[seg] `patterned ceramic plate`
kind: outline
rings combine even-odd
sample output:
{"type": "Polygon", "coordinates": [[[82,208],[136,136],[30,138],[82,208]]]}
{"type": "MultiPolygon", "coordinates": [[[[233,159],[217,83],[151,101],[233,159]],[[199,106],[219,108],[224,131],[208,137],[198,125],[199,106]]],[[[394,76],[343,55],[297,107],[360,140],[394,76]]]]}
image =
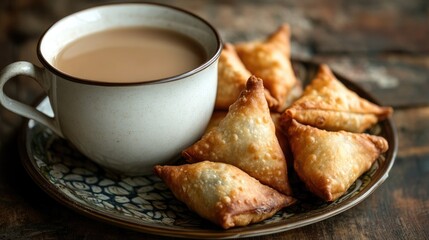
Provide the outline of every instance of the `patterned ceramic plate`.
{"type": "MultiPolygon", "coordinates": [[[[61,203],[83,214],[109,223],[143,232],[168,236],[191,238],[227,238],[246,237],[270,234],[304,226],[326,219],[353,207],[367,197],[386,179],[394,161],[397,148],[396,132],[392,120],[386,120],[380,123],[370,130],[371,133],[383,136],[387,139],[390,147],[388,151],[375,162],[370,170],[360,177],[350,188],[347,193],[336,201],[331,203],[326,203],[315,198],[300,187],[295,188],[296,196],[299,200],[297,204],[291,207],[281,210],[271,218],[259,223],[245,227],[223,230],[206,221],[187,209],[185,205],[177,200],[159,178],[153,175],[133,177],[116,175],[106,170],[85,158],[66,141],[61,139],[44,126],[30,120],[24,130],[23,145],[27,154],[23,154],[23,165],[36,183],[51,196],[61,203]]],[[[317,64],[298,61],[294,61],[294,68],[299,78],[305,83],[311,79],[317,68],[317,64]]],[[[366,99],[375,100],[360,88],[342,77],[337,76],[345,85],[366,99]]],[[[47,98],[38,105],[39,110],[49,114],[53,114],[47,98]]],[[[292,175],[291,181],[297,178],[292,175]]]]}

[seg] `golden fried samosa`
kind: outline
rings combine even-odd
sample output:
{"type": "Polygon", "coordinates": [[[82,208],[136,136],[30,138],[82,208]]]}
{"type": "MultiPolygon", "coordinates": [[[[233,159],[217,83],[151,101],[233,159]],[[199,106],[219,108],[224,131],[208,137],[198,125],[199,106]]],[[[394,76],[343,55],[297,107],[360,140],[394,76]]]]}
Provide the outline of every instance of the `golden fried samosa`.
{"type": "Polygon", "coordinates": [[[367,171],[381,154],[387,151],[388,147],[388,143],[383,137],[361,133],[353,133],[344,131],[332,132],[301,124],[294,120],[292,120],[288,128],[287,133],[294,159],[294,168],[298,176],[305,184],[308,190],[326,201],[333,201],[344,194],[348,189],[363,173],[367,171]]]}
{"type": "Polygon", "coordinates": [[[294,102],[291,106],[287,108],[282,117],[286,123],[290,119],[294,119],[301,123],[306,124],[323,129],[335,131],[340,130],[361,133],[379,121],[388,117],[392,112],[392,108],[388,107],[382,107],[368,101],[346,87],[335,77],[327,65],[321,65],[317,74],[310,84],[306,87],[302,96],[294,102]]]}
{"type": "MultiPolygon", "coordinates": [[[[288,140],[285,132],[282,127],[281,122],[281,113],[273,112],[271,112],[271,117],[275,126],[276,131],[276,135],[282,150],[284,154],[286,159],[292,159],[292,157],[290,151],[288,140]]],[[[286,161],[287,165],[288,163],[287,167],[289,168],[292,161],[286,161]]]]}
{"type": "Polygon", "coordinates": [[[233,165],[216,162],[203,161],[198,163],[175,166],[155,166],[155,171],[171,190],[177,199],[185,203],[189,208],[197,213],[201,216],[211,221],[225,229],[238,226],[245,226],[251,223],[259,222],[272,216],[279,210],[296,202],[293,198],[282,194],[271,188],[261,183],[243,171],[233,165]]]}
{"type": "MultiPolygon", "coordinates": [[[[286,136],[281,125],[281,113],[273,112],[270,113],[270,114],[276,129],[276,136],[278,140],[282,150],[285,155],[286,159],[291,158],[290,155],[290,151],[288,147],[288,141],[286,136]]],[[[206,132],[210,131],[213,128],[218,126],[221,120],[225,117],[228,112],[226,111],[216,111],[216,109],[213,113],[208,125],[205,131],[206,132]]],[[[287,161],[288,165],[291,161],[289,162],[287,161]]]]}
{"type": "Polygon", "coordinates": [[[228,110],[229,106],[236,101],[239,96],[241,92],[245,87],[248,78],[252,75],[245,67],[242,62],[239,58],[235,50],[233,45],[226,43],[223,48],[221,54],[219,58],[218,69],[218,83],[216,100],[215,105],[216,109],[224,110],[228,110]]]}
{"type": "Polygon", "coordinates": [[[245,88],[235,103],[231,105],[226,117],[220,121],[218,126],[213,128],[204,134],[200,140],[182,152],[183,157],[192,163],[207,160],[217,162],[229,163],[238,167],[263,183],[285,194],[291,194],[287,173],[286,160],[276,136],[276,131],[264,94],[263,81],[251,75],[248,81],[245,88]]]}
{"type": "Polygon", "coordinates": [[[286,108],[288,97],[294,87],[300,86],[293,71],[290,59],[290,25],[284,24],[275,32],[264,41],[257,41],[238,43],[235,45],[237,53],[247,69],[254,75],[264,80],[264,86],[275,100],[269,107],[274,111],[282,112],[286,108]]]}

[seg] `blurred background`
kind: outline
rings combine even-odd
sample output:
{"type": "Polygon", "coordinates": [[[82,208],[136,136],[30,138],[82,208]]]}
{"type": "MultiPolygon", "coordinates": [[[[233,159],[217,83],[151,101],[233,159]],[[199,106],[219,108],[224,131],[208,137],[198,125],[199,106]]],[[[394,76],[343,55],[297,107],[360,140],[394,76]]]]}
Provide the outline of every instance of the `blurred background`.
{"type": "MultiPolygon", "coordinates": [[[[381,98],[383,104],[401,107],[411,104],[425,105],[429,103],[429,79],[429,0],[383,0],[379,1],[305,0],[300,1],[276,0],[261,1],[255,0],[180,0],[172,1],[161,0],[152,2],[166,3],[180,7],[197,14],[209,21],[218,29],[224,41],[233,42],[262,38],[273,31],[284,22],[290,23],[292,30],[292,57],[302,59],[308,59],[327,63],[336,71],[354,81],[360,82],[363,87],[381,98]],[[384,95],[383,91],[396,91],[395,94],[384,95]],[[407,103],[402,100],[408,98],[407,103]]],[[[36,49],[38,39],[47,28],[61,18],[76,11],[108,2],[99,0],[2,0],[0,4],[0,69],[13,61],[26,60],[37,64],[36,49]]],[[[34,82],[24,79],[20,79],[7,85],[7,91],[13,96],[32,102],[41,94],[34,82]]],[[[20,122],[20,118],[0,108],[0,136],[10,135],[20,122]]]]}
{"type": "MultiPolygon", "coordinates": [[[[161,1],[147,1],[164,3],[182,8],[201,16],[216,27],[225,42],[235,42],[264,38],[283,23],[289,23],[292,30],[292,58],[327,63],[333,70],[357,83],[376,97],[381,103],[395,108],[394,118],[399,134],[399,158],[393,170],[390,182],[380,191],[380,195],[369,200],[363,205],[341,215],[337,220],[327,221],[294,233],[310,232],[315,236],[329,238],[339,222],[345,218],[358,233],[363,220],[369,226],[378,227],[371,219],[371,212],[363,214],[367,207],[379,208],[380,204],[388,210],[396,209],[389,215],[402,214],[404,218],[393,219],[388,222],[393,229],[400,229],[396,233],[390,229],[377,231],[372,229],[374,234],[380,233],[400,234],[405,240],[408,232],[421,233],[423,223],[417,225],[412,221],[428,220],[427,187],[417,188],[415,183],[425,181],[414,173],[420,171],[421,176],[427,176],[429,165],[421,160],[428,160],[429,153],[429,0],[368,0],[356,1],[334,0],[189,0],[161,1]],[[353,217],[357,213],[361,213],[360,222],[354,222],[353,217]],[[396,197],[396,201],[382,198],[381,194],[396,197]],[[403,183],[405,178],[410,184],[403,183]]],[[[33,184],[18,162],[17,135],[24,119],[0,107],[0,239],[30,239],[60,239],[68,234],[80,239],[99,237],[114,239],[119,236],[141,238],[139,234],[104,225],[76,214],[52,200],[33,184]],[[19,190],[31,184],[31,190],[19,190]],[[8,218],[2,218],[7,212],[8,218]]],[[[108,2],[99,0],[0,0],[0,70],[13,61],[26,60],[39,65],[36,54],[37,40],[48,27],[68,14],[108,2]]],[[[5,85],[6,92],[11,96],[32,104],[44,94],[35,82],[24,77],[19,77],[5,85]]],[[[384,238],[383,234],[374,237],[384,238]]]]}

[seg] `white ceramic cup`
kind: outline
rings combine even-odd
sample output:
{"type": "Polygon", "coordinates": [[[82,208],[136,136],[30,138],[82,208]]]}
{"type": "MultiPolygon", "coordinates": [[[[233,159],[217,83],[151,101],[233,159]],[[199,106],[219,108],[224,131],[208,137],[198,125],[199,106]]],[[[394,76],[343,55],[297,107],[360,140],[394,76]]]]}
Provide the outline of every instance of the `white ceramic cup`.
{"type": "Polygon", "coordinates": [[[37,50],[38,58],[45,68],[40,68],[28,62],[16,62],[9,65],[2,70],[0,77],[0,102],[5,108],[27,118],[33,119],[45,125],[55,133],[71,142],[80,152],[104,167],[127,174],[134,175],[151,173],[155,164],[166,164],[178,158],[182,150],[197,140],[203,133],[213,111],[217,86],[217,64],[222,45],[220,37],[214,28],[204,20],[186,11],[164,5],[144,3],[126,3],[100,6],[78,12],[64,18],[50,27],[40,39],[37,50]],[[195,69],[180,75],[153,81],[138,83],[101,83],[78,78],[62,72],[53,66],[53,60],[64,46],[80,37],[98,31],[114,28],[132,26],[152,26],[177,31],[194,39],[202,45],[208,56],[207,60],[195,69]],[[4,83],[18,75],[29,76],[39,83],[48,95],[55,117],[50,117],[40,112],[33,107],[10,98],[3,91],[4,83]]]}

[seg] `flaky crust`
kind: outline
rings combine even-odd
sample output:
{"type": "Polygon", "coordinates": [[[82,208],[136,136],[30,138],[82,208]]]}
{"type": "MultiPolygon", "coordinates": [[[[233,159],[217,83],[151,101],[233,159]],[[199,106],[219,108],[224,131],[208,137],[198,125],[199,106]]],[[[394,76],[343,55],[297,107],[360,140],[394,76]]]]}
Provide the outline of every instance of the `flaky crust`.
{"type": "Polygon", "coordinates": [[[264,85],[274,99],[270,107],[273,111],[282,111],[285,109],[287,102],[287,98],[291,91],[297,84],[297,80],[291,65],[290,56],[290,29],[288,24],[283,25],[274,33],[264,41],[258,41],[239,43],[235,45],[238,54],[244,65],[251,73],[264,80],[264,85]]]}
{"type": "Polygon", "coordinates": [[[218,82],[217,95],[215,104],[215,108],[219,110],[228,110],[229,106],[236,101],[239,96],[241,92],[245,87],[247,80],[252,74],[247,70],[238,56],[233,45],[226,42],[219,58],[218,69],[218,82]]]}
{"type": "Polygon", "coordinates": [[[391,107],[381,107],[359,96],[354,92],[345,87],[332,73],[327,65],[321,65],[318,73],[311,83],[306,87],[302,96],[286,109],[282,117],[286,123],[289,119],[294,119],[302,123],[314,126],[323,129],[336,131],[341,130],[360,133],[364,131],[379,121],[386,118],[391,115],[392,111],[391,107]]]}
{"type": "Polygon", "coordinates": [[[323,199],[327,201],[333,201],[345,193],[350,186],[365,172],[367,171],[378,157],[388,149],[388,143],[383,137],[370,135],[362,133],[353,133],[344,131],[332,132],[301,124],[294,120],[292,120],[288,127],[287,134],[290,141],[291,148],[294,158],[294,169],[300,178],[311,192],[323,199]]]}
{"type": "Polygon", "coordinates": [[[258,181],[241,170],[231,165],[217,162],[212,162],[204,161],[199,163],[180,165],[182,166],[156,166],[155,171],[172,191],[176,198],[185,203],[189,208],[197,213],[201,216],[211,221],[225,229],[238,226],[245,226],[251,223],[259,222],[272,216],[280,209],[294,203],[294,199],[279,193],[273,189],[262,184],[258,181]]]}
{"type": "Polygon", "coordinates": [[[235,103],[231,105],[226,117],[220,121],[218,126],[213,128],[204,134],[202,139],[183,151],[182,154],[187,161],[192,163],[207,160],[211,161],[228,163],[238,167],[263,183],[285,194],[291,194],[287,173],[286,160],[276,136],[276,131],[264,94],[263,81],[253,76],[248,81],[245,89],[235,103]]]}

